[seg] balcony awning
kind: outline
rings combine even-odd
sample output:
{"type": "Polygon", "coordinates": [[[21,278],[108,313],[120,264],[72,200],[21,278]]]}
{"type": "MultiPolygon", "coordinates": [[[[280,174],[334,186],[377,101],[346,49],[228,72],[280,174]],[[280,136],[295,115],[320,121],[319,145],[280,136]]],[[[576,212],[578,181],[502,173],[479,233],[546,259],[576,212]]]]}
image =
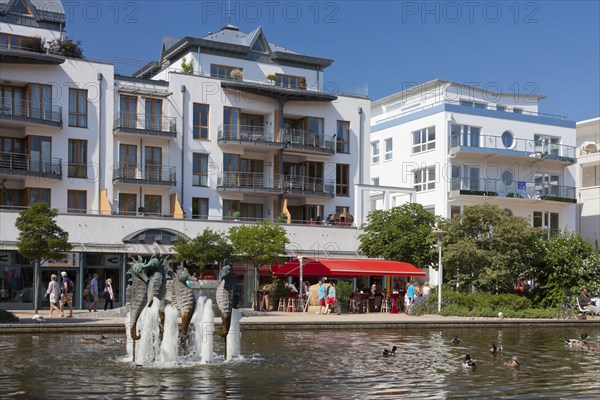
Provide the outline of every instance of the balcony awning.
{"type": "MultiPolygon", "coordinates": [[[[410,263],[378,259],[306,259],[303,268],[303,276],[308,277],[338,277],[371,276],[426,276],[426,273],[422,271],[410,263]]],[[[273,268],[273,275],[276,277],[293,276],[299,276],[300,272],[299,261],[297,258],[282,265],[277,268],[273,268]]]]}

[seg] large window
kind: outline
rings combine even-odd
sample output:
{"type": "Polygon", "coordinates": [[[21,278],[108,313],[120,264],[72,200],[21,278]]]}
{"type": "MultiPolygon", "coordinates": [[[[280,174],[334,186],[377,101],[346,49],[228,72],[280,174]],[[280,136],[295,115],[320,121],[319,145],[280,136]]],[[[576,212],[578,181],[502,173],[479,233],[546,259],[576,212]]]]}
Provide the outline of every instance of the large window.
{"type": "Polygon", "coordinates": [[[414,187],[417,192],[422,191],[435,189],[436,173],[435,166],[431,166],[425,168],[419,169],[414,172],[414,187]]]}
{"type": "Polygon", "coordinates": [[[385,149],[384,160],[387,161],[392,160],[393,156],[393,139],[391,138],[387,138],[389,139],[385,139],[384,144],[385,142],[385,149]]]}
{"type": "Polygon", "coordinates": [[[193,103],[193,139],[209,139],[209,105],[205,104],[193,103]]]}
{"type": "Polygon", "coordinates": [[[412,132],[413,138],[413,142],[412,153],[414,154],[433,149],[435,149],[435,125],[427,128],[421,129],[417,131],[412,132]]]}
{"type": "Polygon", "coordinates": [[[68,144],[68,176],[76,178],[87,178],[87,140],[69,139],[68,144]]]}
{"type": "Polygon", "coordinates": [[[162,199],[160,195],[144,195],[144,210],[146,214],[155,215],[160,215],[162,212],[162,199]]]}
{"type": "Polygon", "coordinates": [[[210,71],[211,78],[212,77],[226,79],[235,78],[231,76],[231,72],[234,70],[238,70],[242,72],[243,74],[243,68],[233,66],[219,65],[215,64],[211,64],[210,71]]]}
{"type": "Polygon", "coordinates": [[[87,95],[87,90],[69,88],[69,126],[74,127],[88,128],[88,118],[87,95]]]}
{"type": "Polygon", "coordinates": [[[67,205],[69,213],[85,213],[87,208],[87,192],[80,190],[68,190],[68,205],[67,205]]]}
{"type": "Polygon", "coordinates": [[[119,193],[119,214],[126,215],[136,215],[137,209],[137,195],[130,193],[119,193]]]}
{"type": "Polygon", "coordinates": [[[372,164],[376,164],[379,163],[380,157],[379,143],[378,141],[376,142],[372,142],[371,144],[371,148],[372,164]]]}
{"type": "Polygon", "coordinates": [[[209,198],[192,198],[192,219],[208,219],[209,203],[209,198]]]}
{"type": "Polygon", "coordinates": [[[336,146],[336,153],[350,153],[349,145],[350,146],[350,121],[337,121],[336,146]]]}
{"type": "Polygon", "coordinates": [[[193,186],[201,186],[208,187],[208,161],[209,157],[208,154],[194,153],[193,156],[193,186]]]}
{"type": "Polygon", "coordinates": [[[336,196],[349,196],[349,164],[336,164],[336,196]]]}

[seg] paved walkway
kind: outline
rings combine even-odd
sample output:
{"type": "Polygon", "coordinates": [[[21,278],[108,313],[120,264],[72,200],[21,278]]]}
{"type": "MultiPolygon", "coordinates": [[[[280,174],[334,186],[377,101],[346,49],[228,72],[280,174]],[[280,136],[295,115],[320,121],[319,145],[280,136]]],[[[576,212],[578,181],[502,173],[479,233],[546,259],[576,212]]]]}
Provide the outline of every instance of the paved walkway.
{"type": "MultiPolygon", "coordinates": [[[[379,329],[400,328],[411,325],[434,328],[439,327],[484,327],[488,326],[505,327],[528,325],[543,326],[563,326],[572,325],[579,326],[583,325],[595,328],[600,328],[600,317],[589,317],[585,320],[574,320],[561,321],[553,319],[526,319],[496,318],[446,317],[435,315],[413,316],[405,314],[374,313],[362,314],[328,314],[273,312],[257,312],[247,309],[243,309],[244,317],[241,321],[242,330],[291,330],[307,329],[314,330],[335,328],[340,329],[379,329]]],[[[19,318],[19,322],[10,324],[0,324],[0,334],[27,332],[80,332],[84,333],[95,332],[124,332],[125,308],[91,313],[86,310],[75,310],[73,318],[45,318],[43,322],[31,318],[35,315],[32,310],[17,310],[13,311],[19,318]]],[[[220,325],[221,319],[215,317],[215,325],[220,325]]],[[[42,315],[46,316],[48,312],[44,311],[42,315]]]]}

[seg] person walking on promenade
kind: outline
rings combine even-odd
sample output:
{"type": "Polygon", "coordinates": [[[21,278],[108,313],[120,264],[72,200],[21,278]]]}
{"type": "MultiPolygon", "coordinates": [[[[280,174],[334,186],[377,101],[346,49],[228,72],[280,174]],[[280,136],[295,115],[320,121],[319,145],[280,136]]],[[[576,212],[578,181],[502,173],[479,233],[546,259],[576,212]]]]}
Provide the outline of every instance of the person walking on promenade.
{"type": "Polygon", "coordinates": [[[67,272],[63,271],[61,272],[62,282],[62,292],[60,306],[61,317],[64,317],[64,307],[66,303],[69,308],[70,313],[67,318],[73,318],[73,303],[72,305],[73,300],[74,284],[68,277],[67,272]]]}
{"type": "Polygon", "coordinates": [[[88,309],[91,313],[92,310],[97,313],[97,304],[99,299],[98,278],[98,273],[94,273],[92,279],[90,283],[90,295],[93,300],[92,304],[88,304],[88,309]]]}
{"type": "Polygon", "coordinates": [[[105,283],[105,286],[103,294],[105,299],[104,311],[105,310],[106,312],[108,304],[110,304],[110,309],[113,309],[114,295],[112,287],[112,279],[108,278],[105,283]]]}
{"type": "Polygon", "coordinates": [[[327,306],[326,305],[325,296],[327,287],[324,285],[322,280],[319,280],[318,285],[319,285],[318,292],[318,302],[320,307],[316,314],[321,314],[323,310],[323,307],[327,306]]]}
{"type": "Polygon", "coordinates": [[[50,310],[49,317],[52,317],[53,311],[56,310],[60,314],[60,308],[58,307],[58,303],[60,296],[60,286],[57,281],[57,277],[55,273],[51,275],[51,280],[49,283],[45,296],[49,296],[50,310]]]}

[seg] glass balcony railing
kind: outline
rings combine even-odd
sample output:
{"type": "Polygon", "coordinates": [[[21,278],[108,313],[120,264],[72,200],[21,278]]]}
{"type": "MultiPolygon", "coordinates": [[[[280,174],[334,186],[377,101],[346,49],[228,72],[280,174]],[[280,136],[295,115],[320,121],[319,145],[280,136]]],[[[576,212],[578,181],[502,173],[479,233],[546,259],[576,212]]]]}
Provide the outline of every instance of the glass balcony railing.
{"type": "Polygon", "coordinates": [[[463,195],[489,196],[496,197],[519,198],[537,200],[549,200],[574,203],[576,202],[576,187],[558,185],[541,182],[529,182],[519,181],[508,182],[501,180],[478,178],[465,178],[453,178],[451,182],[451,191],[458,191],[463,195]]]}

